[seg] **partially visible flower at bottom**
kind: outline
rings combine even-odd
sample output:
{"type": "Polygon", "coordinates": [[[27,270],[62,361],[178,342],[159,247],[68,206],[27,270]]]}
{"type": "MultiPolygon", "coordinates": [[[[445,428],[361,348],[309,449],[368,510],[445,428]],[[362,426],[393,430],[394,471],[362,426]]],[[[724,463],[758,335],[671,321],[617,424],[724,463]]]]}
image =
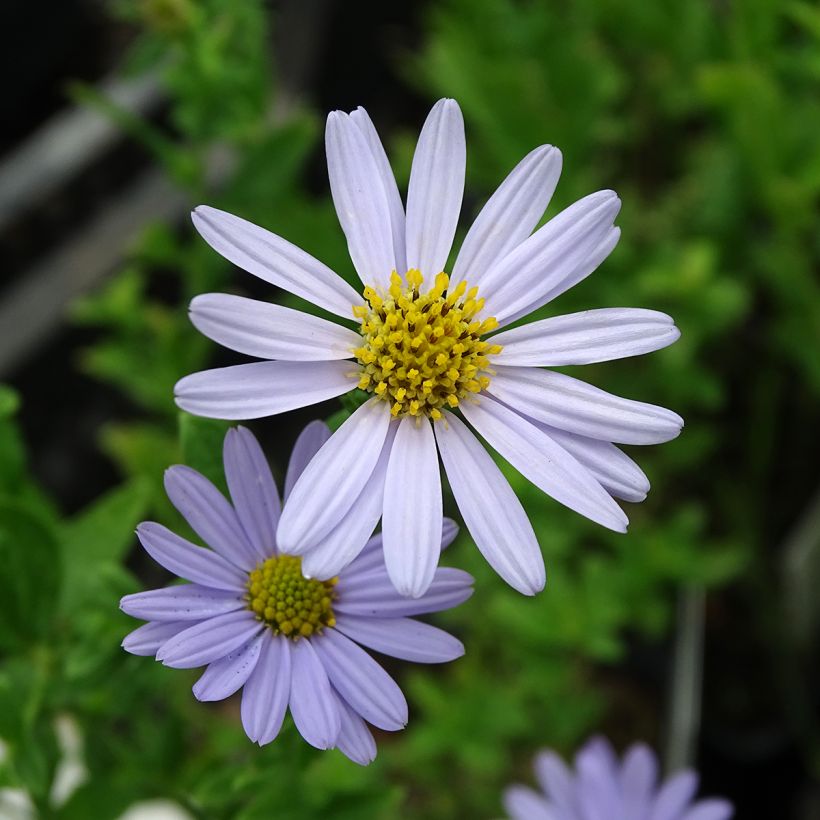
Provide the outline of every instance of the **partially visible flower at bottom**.
{"type": "MultiPolygon", "coordinates": [[[[223,461],[232,504],[205,476],[183,465],[168,469],[164,481],[169,498],[199,537],[213,549],[198,547],[155,522],[143,522],[136,531],[144,548],[161,566],[191,582],[124,596],[120,607],[131,616],[149,621],[125,637],[123,647],[134,655],[154,656],[168,667],[183,668],[208,667],[192,689],[200,701],[222,701],[242,688],[241,719],[248,737],[262,746],[276,739],[289,706],[296,728],[308,743],[320,749],[336,748],[363,766],[375,759],[376,744],[364,721],[386,731],[398,731],[407,724],[407,703],[398,685],[359,644],[387,655],[423,663],[447,662],[464,654],[463,644],[444,631],[411,617],[456,606],[472,595],[472,576],[453,568],[439,568],[428,591],[420,598],[406,600],[395,591],[385,568],[380,534],[372,537],[360,555],[336,577],[329,579],[306,578],[301,572],[301,557],[280,554],[274,539],[281,509],[278,490],[259,444],[247,429],[229,429],[224,442],[223,461]]],[[[331,434],[326,425],[315,421],[306,427],[294,447],[285,482],[285,497],[313,455],[331,434]]],[[[454,539],[457,525],[444,519],[442,548],[454,539]]]]}
{"type": "Polygon", "coordinates": [[[504,808],[512,820],[728,820],[734,813],[732,804],[724,799],[715,798],[694,800],[700,778],[693,770],[682,770],[664,781],[659,781],[657,757],[649,747],[641,743],[632,744],[620,761],[608,741],[600,736],[588,741],[575,757],[575,773],[552,751],[543,751],[536,758],[534,768],[542,793],[520,785],[512,785],[504,792],[504,808]]]}

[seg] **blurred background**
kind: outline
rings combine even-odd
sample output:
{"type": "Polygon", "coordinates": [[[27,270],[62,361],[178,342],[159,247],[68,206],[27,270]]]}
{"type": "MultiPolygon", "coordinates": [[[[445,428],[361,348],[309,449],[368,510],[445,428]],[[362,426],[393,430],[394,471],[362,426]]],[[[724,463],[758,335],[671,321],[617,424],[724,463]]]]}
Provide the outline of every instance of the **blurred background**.
{"type": "MultiPolygon", "coordinates": [[[[694,764],[702,773],[702,792],[732,798],[741,818],[820,818],[820,666],[817,653],[820,561],[820,6],[788,0],[618,0],[445,0],[397,4],[324,0],[64,0],[55,4],[7,0],[0,7],[4,96],[0,117],[0,550],[0,817],[117,818],[143,801],[162,800],[187,818],[489,818],[501,815],[501,789],[512,781],[532,783],[531,758],[544,745],[569,755],[592,733],[605,733],[619,749],[640,738],[657,748],[668,771],[694,764]],[[227,209],[285,236],[352,280],[354,275],[330,200],[321,138],[326,111],[366,106],[382,135],[404,188],[416,135],[431,103],[443,95],[458,99],[466,120],[469,168],[460,235],[497,184],[524,154],[542,142],[561,147],[565,170],[549,214],[598,188],[615,188],[623,200],[621,243],[600,270],[545,312],[612,306],[652,307],[672,314],[684,334],[675,346],[650,356],[584,368],[581,377],[615,393],[672,407],[687,419],[682,437],[666,446],[632,450],[654,483],[647,502],[628,506],[630,535],[614,536],[553,502],[508,469],[538,532],[548,567],[548,589],[533,600],[518,595],[492,573],[464,534],[445,558],[477,576],[475,596],[434,620],[463,639],[468,655],[442,669],[384,661],[411,701],[410,727],[398,735],[381,734],[376,762],[362,770],[335,752],[315,753],[290,728],[262,751],[244,738],[235,701],[199,705],[189,691],[197,676],[124,654],[119,641],[135,624],[117,610],[120,595],[167,582],[168,576],[135,547],[134,526],[145,517],[183,528],[162,492],[162,472],[172,462],[188,463],[217,478],[224,425],[178,415],[172,400],[172,384],[186,372],[240,360],[196,334],[187,319],[186,302],[197,293],[215,290],[293,301],[221,260],[192,230],[187,212],[201,202],[227,209]]],[[[339,411],[334,402],[254,424],[280,480],[292,442],[305,422],[339,411]]]]}

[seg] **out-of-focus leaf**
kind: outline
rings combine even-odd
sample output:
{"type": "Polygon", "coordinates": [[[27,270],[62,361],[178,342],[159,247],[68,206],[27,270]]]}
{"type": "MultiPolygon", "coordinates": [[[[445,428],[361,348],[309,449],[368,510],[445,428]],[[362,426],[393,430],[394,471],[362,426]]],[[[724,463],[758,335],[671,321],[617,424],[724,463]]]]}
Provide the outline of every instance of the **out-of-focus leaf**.
{"type": "Polygon", "coordinates": [[[180,411],[179,418],[179,428],[183,459],[186,464],[206,476],[218,487],[224,491],[226,487],[222,458],[223,442],[229,426],[229,422],[195,416],[180,411]]]}

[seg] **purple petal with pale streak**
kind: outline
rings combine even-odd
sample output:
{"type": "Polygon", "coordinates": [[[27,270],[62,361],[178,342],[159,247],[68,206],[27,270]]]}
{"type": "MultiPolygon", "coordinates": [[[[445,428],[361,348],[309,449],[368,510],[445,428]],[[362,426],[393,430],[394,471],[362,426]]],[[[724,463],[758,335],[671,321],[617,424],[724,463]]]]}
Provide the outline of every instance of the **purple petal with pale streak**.
{"type": "Polygon", "coordinates": [[[613,191],[601,191],[584,198],[558,214],[489,269],[482,279],[481,295],[487,300],[483,314],[494,316],[501,322],[517,311],[537,301],[567,280],[592,255],[611,230],[613,221],[620,208],[620,201],[613,191]]]}
{"type": "Polygon", "coordinates": [[[346,319],[352,318],[352,306],[361,302],[361,297],[340,277],[325,265],[286,240],[241,218],[208,206],[198,206],[191,215],[195,227],[209,245],[231,262],[262,279],[346,319]]]}
{"type": "Polygon", "coordinates": [[[603,488],[582,465],[541,430],[508,408],[484,394],[478,404],[463,403],[462,408],[463,415],[491,445],[520,472],[543,491],[564,505],[608,528],[621,532],[626,531],[627,518],[603,488]]]}
{"type": "Polygon", "coordinates": [[[154,522],[142,522],[137,529],[137,535],[142,545],[155,561],[171,572],[190,581],[220,590],[239,591],[243,590],[247,579],[246,575],[215,552],[195,545],[172,532],[162,525],[154,522]]]}
{"type": "Polygon", "coordinates": [[[242,570],[249,571],[258,562],[254,549],[247,537],[234,509],[215,486],[203,475],[189,467],[182,465],[175,465],[166,470],[164,478],[165,490],[172,503],[202,540],[224,558],[242,570]]]}
{"type": "Polygon", "coordinates": [[[640,468],[632,459],[611,443],[577,435],[533,421],[536,426],[540,428],[585,466],[607,491],[617,498],[631,502],[640,502],[645,499],[650,488],[649,480],[640,468]]]}
{"type": "Polygon", "coordinates": [[[377,463],[370,478],[355,501],[338,524],[317,544],[303,555],[302,572],[306,577],[324,579],[335,577],[356,558],[366,544],[382,514],[386,471],[395,434],[398,423],[391,423],[377,463]]]}
{"type": "Polygon", "coordinates": [[[680,771],[665,782],[654,799],[650,816],[650,820],[680,820],[680,816],[693,798],[698,786],[698,777],[693,771],[680,771]]]}
{"type": "Polygon", "coordinates": [[[291,649],[292,670],[290,700],[290,709],[298,731],[308,743],[319,749],[327,749],[335,746],[341,727],[339,709],[325,669],[310,640],[300,640],[293,643],[291,649]]]}
{"type": "Polygon", "coordinates": [[[411,616],[453,608],[469,598],[472,594],[473,579],[468,573],[449,567],[440,567],[436,572],[432,583],[425,594],[417,599],[407,598],[398,594],[384,571],[374,571],[345,579],[344,584],[340,580],[337,590],[338,597],[334,605],[335,613],[375,617],[392,617],[411,616]]]}
{"type": "Polygon", "coordinates": [[[198,416],[232,420],[254,419],[278,414],[324,401],[346,393],[355,388],[355,367],[348,361],[304,362],[264,361],[202,371],[185,377],[175,384],[175,401],[180,408],[198,416]]]}
{"type": "Polygon", "coordinates": [[[531,596],[544,588],[546,577],[544,563],[536,537],[525,511],[511,487],[492,458],[465,425],[451,413],[446,413],[445,419],[436,425],[436,436],[447,476],[457,504],[470,533],[483,556],[503,579],[521,593],[531,596]]]}
{"type": "Polygon", "coordinates": [[[573,775],[562,759],[551,751],[539,753],[535,761],[535,772],[539,783],[558,813],[558,818],[573,817],[580,811],[576,797],[576,790],[573,775]]]}
{"type": "Polygon", "coordinates": [[[291,641],[281,635],[275,636],[266,632],[261,635],[262,641],[259,658],[254,669],[243,688],[241,704],[241,718],[244,729],[249,738],[260,745],[264,745],[273,741],[280,731],[286,711],[291,691],[291,641]]]}
{"type": "Polygon", "coordinates": [[[530,235],[542,217],[557,184],[561,172],[562,158],[559,150],[549,145],[543,145],[533,150],[519,162],[489,199],[471,226],[463,242],[454,266],[450,284],[451,288],[465,279],[469,286],[478,286],[480,296],[483,276],[491,267],[502,259],[530,235]]]}
{"type": "Polygon", "coordinates": [[[349,115],[335,110],[328,115],[325,134],[328,171],[332,197],[339,221],[347,239],[349,254],[361,280],[365,285],[389,286],[389,278],[396,265],[392,236],[390,209],[380,170],[365,136],[349,115]]]}
{"type": "Polygon", "coordinates": [[[122,647],[131,654],[142,656],[153,656],[164,643],[175,635],[191,626],[191,621],[163,621],[147,623],[130,632],[122,641],[122,647]]]}
{"type": "Polygon", "coordinates": [[[315,420],[306,425],[298,437],[291,452],[285,479],[284,494],[285,500],[290,496],[291,490],[309,462],[331,436],[331,430],[323,421],[315,420]]]}
{"type": "Polygon", "coordinates": [[[363,107],[359,107],[354,111],[350,112],[350,118],[357,126],[364,136],[379,171],[388,205],[392,232],[393,246],[396,270],[402,274],[406,271],[405,234],[405,214],[403,204],[395,178],[384,148],[375,127],[366,111],[363,107]]]}
{"type": "Polygon", "coordinates": [[[625,756],[620,771],[620,779],[625,817],[632,818],[636,820],[648,820],[649,812],[658,777],[658,765],[656,756],[649,747],[639,742],[630,747],[625,756]]]}
{"type": "Polygon", "coordinates": [[[360,765],[367,765],[375,759],[377,751],[374,738],[361,717],[353,711],[341,697],[336,694],[337,701],[341,722],[341,727],[337,742],[337,748],[351,760],[360,765]]]}
{"type": "Polygon", "coordinates": [[[361,492],[376,467],[387,434],[390,417],[388,404],[378,399],[372,399],[355,411],[316,454],[295,484],[282,513],[277,534],[277,541],[281,551],[290,554],[302,554],[326,536],[342,519],[361,492]]]}
{"type": "Polygon", "coordinates": [[[429,286],[436,274],[444,270],[452,244],[460,212],[464,186],[466,162],[466,147],[463,118],[458,104],[452,99],[441,99],[433,106],[421,131],[412,162],[407,199],[406,234],[407,268],[420,270],[429,286]]]}
{"type": "Polygon", "coordinates": [[[251,641],[234,650],[223,658],[211,663],[203,674],[193,686],[193,693],[199,701],[218,701],[227,698],[243,686],[255,668],[260,654],[263,640],[269,639],[266,634],[260,634],[251,641]]]}
{"type": "Polygon", "coordinates": [[[190,304],[189,315],[192,323],[203,335],[228,348],[247,355],[263,359],[278,359],[292,361],[325,361],[351,358],[353,350],[361,344],[361,337],[353,331],[338,324],[302,311],[236,295],[217,293],[197,295],[190,304]]]}
{"type": "Polygon", "coordinates": [[[120,602],[120,607],[126,614],[139,619],[151,621],[184,621],[203,620],[241,608],[244,604],[239,591],[227,591],[214,589],[196,584],[183,584],[124,596],[120,602]]]}
{"type": "Polygon", "coordinates": [[[263,628],[250,610],[244,609],[214,617],[192,626],[168,640],[157,652],[157,658],[167,666],[175,668],[192,668],[202,666],[224,657],[240,646],[253,638],[263,628]]]}
{"type": "Polygon", "coordinates": [[[677,438],[684,422],[679,415],[663,407],[622,398],[606,392],[581,381],[557,372],[533,368],[504,367],[498,366],[489,389],[491,394],[517,411],[545,424],[582,436],[623,444],[658,444],[677,438]]]}
{"type": "Polygon", "coordinates": [[[544,798],[529,788],[515,784],[505,790],[503,796],[504,809],[512,820],[566,820],[563,816],[555,813],[544,798]]]}
{"type": "Polygon", "coordinates": [[[686,811],[679,820],[727,820],[733,816],[734,810],[731,803],[722,799],[709,799],[699,801],[691,808],[686,811]]]}
{"type": "Polygon", "coordinates": [[[228,429],[223,446],[223,459],[226,479],[235,511],[242,528],[253,548],[254,564],[275,554],[276,548],[275,534],[281,510],[279,494],[267,460],[257,440],[249,430],[243,427],[228,429]]]}
{"type": "Polygon", "coordinates": [[[327,673],[332,685],[355,712],[370,723],[384,730],[394,731],[404,728],[408,719],[408,710],[406,701],[399,687],[383,668],[359,646],[334,629],[329,629],[313,641],[313,645],[327,673]]]}
{"type": "Polygon", "coordinates": [[[671,317],[654,310],[623,308],[607,308],[557,316],[534,322],[504,331],[490,338],[492,342],[503,346],[502,352],[493,356],[493,364],[512,366],[550,366],[583,365],[645,354],[669,346],[681,336],[671,317]]]}
{"type": "Polygon", "coordinates": [[[424,593],[431,583],[441,550],[442,528],[442,496],[436,443],[431,422],[425,418],[419,420],[407,415],[400,423],[390,454],[384,486],[382,533],[387,572],[400,594],[416,598],[424,593]]]}
{"type": "Polygon", "coordinates": [[[459,640],[443,630],[410,618],[375,618],[338,614],[335,628],[357,642],[385,655],[421,663],[444,663],[455,659],[464,655],[464,646],[459,640]]]}

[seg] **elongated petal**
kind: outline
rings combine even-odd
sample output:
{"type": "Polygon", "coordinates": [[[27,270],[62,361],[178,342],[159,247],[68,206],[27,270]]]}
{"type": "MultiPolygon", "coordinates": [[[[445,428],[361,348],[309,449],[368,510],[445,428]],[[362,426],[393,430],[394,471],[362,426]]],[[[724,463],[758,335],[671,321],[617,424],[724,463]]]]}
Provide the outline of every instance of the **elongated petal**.
{"type": "Polygon", "coordinates": [[[634,744],[627,752],[621,766],[620,777],[624,810],[624,817],[635,817],[641,820],[648,820],[648,811],[655,790],[658,777],[658,765],[656,755],[644,744],[634,744]]]}
{"type": "Polygon", "coordinates": [[[303,558],[302,571],[307,577],[326,579],[338,575],[363,549],[382,514],[386,471],[398,423],[393,422],[390,426],[377,463],[370,477],[356,500],[338,524],[317,544],[309,549],[303,558]]]}
{"type": "Polygon", "coordinates": [[[504,809],[512,820],[562,820],[562,816],[555,813],[545,799],[530,788],[518,785],[514,785],[505,790],[503,796],[504,809]]]}
{"type": "Polygon", "coordinates": [[[541,430],[508,408],[483,394],[479,404],[464,403],[461,408],[466,418],[487,441],[495,449],[520,472],[543,491],[564,505],[608,528],[621,532],[626,530],[627,518],[603,488],[580,463],[541,430]]]}
{"type": "Polygon", "coordinates": [[[291,452],[285,479],[284,498],[287,499],[293,487],[307,465],[313,457],[331,436],[331,430],[323,421],[315,420],[306,425],[298,437],[291,452]]]}
{"type": "Polygon", "coordinates": [[[215,486],[199,472],[183,465],[176,465],[166,470],[164,478],[165,489],[169,499],[200,538],[224,558],[242,570],[249,571],[257,562],[254,549],[241,525],[234,509],[215,486]]]}
{"type": "Polygon", "coordinates": [[[442,531],[442,497],[436,443],[431,424],[426,418],[419,420],[407,415],[400,423],[390,454],[384,487],[384,510],[382,528],[385,561],[388,574],[399,592],[412,597],[420,597],[430,585],[440,555],[442,531]]]}
{"type": "Polygon", "coordinates": [[[408,721],[408,710],[406,701],[399,687],[383,668],[359,646],[334,629],[329,629],[312,642],[333,686],[354,711],[370,723],[384,730],[393,731],[403,728],[408,721]]]}
{"type": "Polygon", "coordinates": [[[243,589],[248,576],[211,550],[199,547],[172,532],[162,525],[154,522],[142,522],[137,529],[137,535],[142,545],[155,561],[171,572],[190,581],[221,590],[239,591],[243,589]]]}
{"type": "Polygon", "coordinates": [[[277,737],[284,719],[291,691],[291,663],[290,640],[280,635],[276,636],[263,632],[259,658],[253,671],[243,688],[241,704],[241,717],[244,730],[250,739],[260,745],[268,744],[277,737]]]}
{"type": "Polygon", "coordinates": [[[576,816],[579,810],[576,799],[574,777],[565,762],[555,753],[549,751],[540,753],[537,757],[535,763],[535,773],[541,787],[549,797],[551,802],[554,806],[559,818],[576,816]]]}
{"type": "Polygon", "coordinates": [[[386,153],[375,127],[366,111],[363,107],[359,107],[354,111],[350,113],[350,117],[363,134],[378,168],[388,205],[392,232],[393,246],[396,270],[400,273],[404,273],[407,269],[405,247],[405,211],[396,181],[386,153]]]}
{"type": "Polygon", "coordinates": [[[458,104],[452,99],[441,99],[433,107],[421,131],[413,158],[407,198],[406,241],[408,269],[419,269],[429,284],[437,273],[444,270],[452,244],[459,216],[463,194],[466,162],[466,147],[463,118],[458,104]]]}
{"type": "Polygon", "coordinates": [[[375,759],[377,750],[374,738],[362,718],[351,709],[343,699],[337,695],[337,705],[340,713],[341,725],[340,731],[337,741],[337,748],[350,759],[360,765],[367,765],[375,759]]]}
{"type": "Polygon", "coordinates": [[[728,800],[713,798],[699,801],[682,815],[680,820],[727,820],[733,816],[733,806],[728,800]]]}
{"type": "Polygon", "coordinates": [[[295,484],[282,513],[277,535],[279,548],[286,553],[303,552],[320,541],[344,516],[359,495],[375,469],[387,433],[390,417],[387,403],[373,398],[356,410],[316,454],[295,484]]]}
{"type": "Polygon", "coordinates": [[[611,807],[619,804],[621,797],[620,784],[618,780],[618,762],[609,744],[601,738],[592,738],[576,756],[576,765],[578,782],[577,793],[582,810],[582,816],[591,820],[611,820],[611,807]]]}
{"type": "Polygon", "coordinates": [[[264,361],[202,371],[182,378],[175,386],[175,399],[178,407],[195,415],[232,420],[252,419],[274,415],[330,399],[350,391],[356,386],[354,369],[349,361],[312,362],[264,361]]]}
{"type": "Polygon", "coordinates": [[[359,574],[340,583],[337,589],[338,598],[334,604],[334,611],[338,614],[344,613],[352,615],[390,618],[423,614],[453,608],[468,599],[472,594],[472,577],[467,573],[454,568],[441,567],[436,570],[432,584],[421,598],[414,599],[399,595],[386,575],[381,571],[359,574]]]}
{"type": "Polygon", "coordinates": [[[335,628],[353,640],[378,652],[398,658],[421,663],[441,663],[453,660],[464,655],[464,646],[459,640],[443,630],[410,618],[374,618],[339,614],[335,628]]]}
{"type": "Polygon", "coordinates": [[[608,442],[580,436],[532,421],[579,461],[608,492],[617,498],[631,502],[640,502],[644,500],[650,488],[649,480],[641,469],[633,460],[614,445],[608,442]]]}
{"type": "Polygon", "coordinates": [[[464,424],[451,413],[447,413],[444,422],[436,425],[436,438],[451,488],[466,525],[483,556],[505,581],[523,594],[532,595],[543,589],[546,581],[545,567],[535,533],[519,500],[493,459],[464,424]]]}
{"type": "Polygon", "coordinates": [[[484,274],[530,235],[543,215],[557,184],[561,171],[562,161],[561,152],[552,146],[544,145],[533,150],[519,162],[489,199],[473,223],[464,240],[453,268],[451,287],[466,279],[469,286],[477,285],[481,296],[481,285],[484,274]]]}
{"type": "Polygon", "coordinates": [[[145,624],[129,633],[122,642],[122,647],[131,654],[142,656],[153,656],[164,643],[175,635],[192,626],[191,621],[160,621],[145,624]]]}
{"type": "Polygon", "coordinates": [[[302,311],[235,295],[216,293],[197,295],[190,304],[190,318],[195,327],[207,337],[226,347],[244,354],[264,359],[278,359],[292,361],[325,361],[351,358],[353,349],[360,345],[361,337],[350,329],[302,311]]]}
{"type": "Polygon", "coordinates": [[[664,783],[654,800],[650,814],[650,820],[679,820],[680,816],[693,798],[698,786],[698,776],[693,772],[688,770],[677,773],[664,783]]]}
{"type": "Polygon", "coordinates": [[[679,338],[680,333],[669,316],[654,310],[622,308],[592,310],[553,317],[501,332],[492,338],[492,342],[503,346],[502,352],[493,357],[493,364],[520,366],[548,366],[581,365],[618,359],[648,353],[670,345],[679,338]]]}
{"type": "Polygon", "coordinates": [[[624,444],[657,444],[677,438],[683,426],[683,421],[677,413],[658,406],[615,396],[581,381],[557,372],[532,368],[498,367],[490,386],[491,394],[520,412],[542,423],[582,436],[624,444]]]}
{"type": "Polygon", "coordinates": [[[240,689],[254,670],[258,661],[263,641],[269,640],[269,636],[263,633],[233,651],[224,657],[211,663],[203,674],[193,686],[193,693],[199,701],[217,701],[225,699],[240,689]]]}
{"type": "Polygon", "coordinates": [[[168,640],[157,652],[157,659],[168,666],[176,668],[192,668],[202,666],[224,657],[251,639],[262,630],[262,626],[250,610],[245,609],[213,617],[192,626],[168,640]]]}
{"type": "Polygon", "coordinates": [[[326,672],[311,642],[307,640],[301,640],[292,644],[291,650],[292,670],[290,700],[291,713],[298,730],[305,740],[316,748],[327,749],[335,746],[341,727],[339,709],[326,672]]]}
{"type": "Polygon", "coordinates": [[[362,299],[346,282],[329,268],[296,246],[276,235],[241,218],[208,206],[198,206],[192,214],[193,224],[208,244],[229,261],[268,282],[346,319],[352,318],[352,306],[362,299]]]}
{"type": "Polygon", "coordinates": [[[242,608],[244,604],[239,591],[227,591],[214,589],[196,584],[183,584],[124,596],[120,602],[120,607],[124,612],[133,617],[151,621],[189,621],[202,620],[242,608]]]}
{"type": "Polygon", "coordinates": [[[350,256],[362,282],[367,285],[388,286],[391,272],[395,269],[396,261],[393,247],[390,209],[381,173],[365,136],[349,115],[339,111],[329,113],[325,132],[328,171],[332,196],[338,218],[347,239],[350,256]]]}
{"type": "Polygon", "coordinates": [[[228,430],[223,447],[223,459],[227,483],[238,519],[252,547],[256,562],[267,558],[275,554],[276,544],[275,538],[281,507],[278,491],[267,460],[255,436],[246,428],[239,427],[228,430]]]}
{"type": "Polygon", "coordinates": [[[488,270],[482,280],[481,295],[488,301],[484,313],[497,317],[500,323],[523,307],[538,303],[543,304],[542,297],[572,278],[575,272],[594,252],[611,230],[613,221],[620,207],[620,201],[613,191],[602,191],[585,197],[557,215],[488,270]]]}

